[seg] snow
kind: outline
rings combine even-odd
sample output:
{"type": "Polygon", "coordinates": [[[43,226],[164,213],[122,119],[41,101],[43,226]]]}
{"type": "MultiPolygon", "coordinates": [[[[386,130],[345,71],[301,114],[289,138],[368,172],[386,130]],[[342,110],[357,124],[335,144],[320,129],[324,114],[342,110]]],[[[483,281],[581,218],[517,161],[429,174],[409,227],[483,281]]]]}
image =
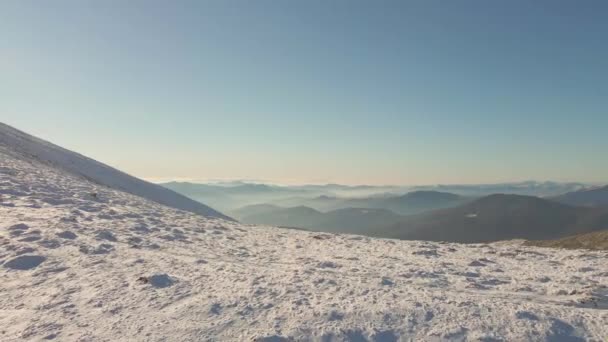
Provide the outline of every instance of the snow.
{"type": "MultiPolygon", "coordinates": [[[[4,150],[4,153],[35,160],[52,165],[70,173],[84,177],[98,184],[117,189],[178,209],[189,211],[206,216],[219,217],[226,219],[230,218],[200,203],[158,185],[150,183],[134,177],[91,159],[27,134],[0,122],[0,148],[4,150]]],[[[89,194],[94,197],[96,193],[89,194]]],[[[59,200],[50,198],[46,200],[59,200]]]]}
{"type": "Polygon", "coordinates": [[[547,249],[523,246],[521,241],[470,245],[377,239],[353,235],[327,234],[241,224],[215,217],[207,217],[177,209],[104,185],[83,173],[69,172],[59,159],[51,163],[13,150],[6,144],[0,155],[0,341],[42,340],[79,341],[438,341],[605,341],[608,336],[608,265],[605,252],[547,249]]]}

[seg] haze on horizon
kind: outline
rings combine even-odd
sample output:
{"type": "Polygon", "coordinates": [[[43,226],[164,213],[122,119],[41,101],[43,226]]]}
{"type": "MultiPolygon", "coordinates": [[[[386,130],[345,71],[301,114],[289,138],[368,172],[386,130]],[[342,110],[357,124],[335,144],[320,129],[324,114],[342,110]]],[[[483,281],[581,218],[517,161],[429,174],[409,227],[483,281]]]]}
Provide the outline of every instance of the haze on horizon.
{"type": "Polygon", "coordinates": [[[608,3],[601,1],[576,2],[568,1],[386,1],[382,6],[370,1],[155,1],[66,1],[43,2],[7,0],[0,3],[0,121],[143,178],[155,180],[183,179],[216,180],[254,179],[283,184],[326,183],[386,185],[489,183],[530,180],[608,182],[607,129],[608,29],[608,3]]]}

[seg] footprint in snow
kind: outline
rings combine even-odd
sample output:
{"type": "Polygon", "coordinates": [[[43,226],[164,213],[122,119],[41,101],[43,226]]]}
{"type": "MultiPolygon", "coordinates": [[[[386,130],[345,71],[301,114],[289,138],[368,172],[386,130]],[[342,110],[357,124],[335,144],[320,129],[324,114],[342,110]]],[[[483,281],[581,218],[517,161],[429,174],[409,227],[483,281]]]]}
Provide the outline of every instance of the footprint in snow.
{"type": "Polygon", "coordinates": [[[383,277],[381,281],[381,285],[388,286],[393,286],[395,284],[390,278],[384,277],[383,277]]]}
{"type": "Polygon", "coordinates": [[[18,237],[22,235],[26,231],[20,230],[11,230],[9,233],[10,236],[13,237],[18,237]]]}
{"type": "Polygon", "coordinates": [[[505,284],[509,284],[511,282],[493,278],[489,279],[486,279],[481,281],[480,284],[488,286],[496,286],[505,284]]]}
{"type": "Polygon", "coordinates": [[[520,311],[516,313],[516,317],[517,319],[521,319],[533,321],[539,321],[539,317],[533,313],[526,311],[520,311]]]}
{"type": "Polygon", "coordinates": [[[30,247],[24,247],[26,248],[21,248],[16,251],[15,253],[16,255],[20,255],[30,253],[35,252],[35,249],[30,247]]]}
{"type": "Polygon", "coordinates": [[[52,239],[46,239],[38,242],[39,245],[46,248],[51,249],[55,249],[61,246],[61,244],[58,240],[52,239]]]}
{"type": "Polygon", "coordinates": [[[467,272],[463,274],[465,277],[470,278],[476,278],[480,277],[480,273],[474,272],[467,272]]]}
{"type": "Polygon", "coordinates": [[[288,338],[277,335],[272,335],[274,336],[262,337],[256,338],[255,337],[254,342],[290,342],[294,340],[288,338]]]}
{"type": "Polygon", "coordinates": [[[490,260],[486,258],[482,258],[477,260],[480,262],[484,263],[488,264],[486,263],[490,263],[494,264],[495,262],[490,260]]]}
{"type": "Polygon", "coordinates": [[[13,225],[8,228],[9,231],[24,231],[29,229],[30,228],[27,224],[21,223],[13,225]]]}
{"type": "Polygon", "coordinates": [[[109,231],[105,230],[104,230],[97,232],[96,237],[97,239],[110,241],[112,242],[116,242],[117,240],[117,239],[113,233],[109,231]]]}
{"type": "Polygon", "coordinates": [[[397,342],[398,340],[398,336],[391,330],[387,330],[385,331],[381,331],[376,333],[373,337],[373,341],[376,342],[397,342]]]}
{"type": "Polygon", "coordinates": [[[148,226],[144,223],[142,223],[130,228],[130,230],[140,234],[147,234],[151,233],[151,229],[147,227],[148,226]]]}
{"type": "Polygon", "coordinates": [[[110,244],[100,244],[100,245],[94,248],[94,247],[87,245],[81,245],[79,249],[80,252],[86,254],[90,255],[101,254],[107,254],[113,251],[114,251],[114,246],[110,244]]]}
{"type": "Polygon", "coordinates": [[[4,264],[4,267],[16,270],[27,270],[35,268],[45,261],[46,257],[35,255],[23,255],[12,259],[8,261],[4,264]]]}
{"type": "Polygon", "coordinates": [[[171,277],[166,274],[156,274],[149,277],[138,277],[137,281],[144,284],[149,284],[157,288],[164,288],[172,286],[176,281],[175,279],[171,277]]]}
{"type": "Polygon", "coordinates": [[[477,267],[483,267],[487,265],[479,261],[475,260],[468,264],[468,266],[477,267]]]}
{"type": "Polygon", "coordinates": [[[336,268],[340,267],[339,265],[333,262],[329,261],[323,261],[325,262],[321,262],[318,264],[318,268],[336,268]]]}
{"type": "Polygon", "coordinates": [[[420,250],[412,252],[413,255],[419,255],[427,257],[438,257],[439,255],[437,251],[438,250],[432,249],[428,250],[420,250]]]}
{"type": "Polygon", "coordinates": [[[56,234],[56,235],[61,238],[66,239],[73,240],[77,238],[77,235],[74,233],[70,231],[65,231],[61,232],[56,234]]]}
{"type": "Polygon", "coordinates": [[[328,318],[329,321],[339,321],[343,320],[345,314],[335,310],[332,310],[329,315],[328,318]]]}
{"type": "Polygon", "coordinates": [[[20,239],[17,241],[24,242],[31,242],[36,241],[41,239],[42,238],[38,235],[31,235],[20,239]]]}
{"type": "Polygon", "coordinates": [[[552,324],[546,337],[546,341],[556,342],[560,341],[577,342],[583,342],[587,340],[576,336],[576,329],[571,325],[561,320],[552,317],[552,324]]]}

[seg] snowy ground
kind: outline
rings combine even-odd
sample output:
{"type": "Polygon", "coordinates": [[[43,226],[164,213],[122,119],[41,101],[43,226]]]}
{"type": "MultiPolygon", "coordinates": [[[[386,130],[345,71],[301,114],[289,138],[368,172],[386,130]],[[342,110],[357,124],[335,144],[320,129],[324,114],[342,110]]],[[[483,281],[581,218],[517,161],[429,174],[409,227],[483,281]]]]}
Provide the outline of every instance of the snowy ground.
{"type": "Polygon", "coordinates": [[[474,341],[608,341],[608,266],[606,253],[524,247],[516,242],[476,245],[400,241],[249,226],[172,209],[132,195],[99,186],[84,179],[31,160],[11,157],[0,152],[0,341],[55,339],[59,341],[382,341],[414,340],[419,341],[461,340],[474,341]]]}

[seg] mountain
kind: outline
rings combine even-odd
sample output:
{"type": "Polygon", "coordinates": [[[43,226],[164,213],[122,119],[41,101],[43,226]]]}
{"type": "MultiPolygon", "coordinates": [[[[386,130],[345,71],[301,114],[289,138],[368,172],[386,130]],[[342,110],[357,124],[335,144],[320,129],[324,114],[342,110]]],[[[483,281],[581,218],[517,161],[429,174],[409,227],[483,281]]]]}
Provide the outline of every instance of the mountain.
{"type": "Polygon", "coordinates": [[[185,182],[170,182],[161,185],[191,198],[208,204],[226,213],[246,206],[264,203],[284,207],[306,206],[324,212],[340,209],[355,208],[385,209],[401,215],[410,215],[432,210],[454,207],[469,202],[474,199],[496,193],[542,196],[552,196],[587,187],[579,183],[537,182],[532,181],[519,183],[464,185],[441,185],[408,187],[400,186],[350,186],[337,184],[284,186],[235,181],[229,182],[204,184],[185,182]]]}
{"type": "Polygon", "coordinates": [[[334,184],[318,185],[305,185],[285,186],[239,182],[203,184],[187,182],[168,182],[161,185],[193,199],[203,201],[226,212],[235,210],[246,206],[264,203],[285,207],[307,206],[318,210],[325,211],[356,206],[346,203],[349,199],[356,198],[373,197],[389,189],[393,190],[397,187],[352,186],[334,184]],[[328,198],[328,202],[321,199],[328,198]]]}
{"type": "Polygon", "coordinates": [[[232,212],[242,223],[255,224],[292,227],[301,228],[310,228],[314,226],[316,222],[319,222],[323,213],[311,208],[302,206],[286,208],[270,205],[255,205],[242,208],[232,212]]]}
{"type": "Polygon", "coordinates": [[[458,195],[450,193],[435,191],[415,191],[396,197],[391,197],[383,199],[376,199],[377,207],[388,209],[400,214],[405,215],[413,214],[431,210],[446,208],[455,206],[471,200],[471,199],[458,195]]]}
{"type": "Polygon", "coordinates": [[[165,187],[188,195],[197,196],[215,196],[219,195],[228,196],[234,195],[235,196],[256,196],[270,194],[276,194],[287,193],[292,194],[293,190],[277,186],[262,184],[256,184],[246,183],[230,185],[220,184],[203,184],[187,182],[171,182],[167,183],[159,184],[165,187]]]}
{"type": "Polygon", "coordinates": [[[420,190],[430,190],[455,193],[460,195],[467,196],[480,197],[498,193],[503,194],[512,194],[545,197],[554,196],[567,192],[579,190],[588,186],[585,184],[572,182],[566,183],[547,181],[543,182],[535,181],[527,181],[523,182],[506,183],[492,184],[467,184],[461,185],[457,184],[451,185],[416,186],[411,188],[411,191],[420,190]]]}
{"type": "Polygon", "coordinates": [[[287,188],[298,190],[303,190],[310,194],[315,193],[321,195],[344,197],[352,198],[355,197],[367,197],[386,192],[396,192],[400,191],[404,188],[400,186],[382,186],[360,185],[323,184],[325,185],[298,185],[290,186],[287,188]]]}
{"type": "Polygon", "coordinates": [[[600,206],[608,207],[608,186],[600,187],[599,188],[585,189],[577,191],[571,192],[558,196],[552,197],[551,199],[558,202],[575,206],[596,207],[602,207],[600,206]]]}
{"type": "Polygon", "coordinates": [[[4,156],[9,155],[13,157],[37,161],[59,169],[65,172],[85,178],[101,186],[105,186],[139,196],[170,207],[191,212],[205,216],[227,219],[231,218],[205,205],[158,185],[147,182],[129,175],[104,164],[25,133],[0,122],[0,152],[4,156]]]}
{"type": "Polygon", "coordinates": [[[219,184],[204,184],[185,182],[170,182],[161,184],[160,185],[166,188],[170,189],[197,201],[203,201],[226,212],[231,211],[244,206],[275,201],[281,201],[286,198],[290,198],[298,196],[305,196],[314,197],[320,193],[315,192],[311,193],[309,190],[263,184],[243,183],[239,182],[235,183],[219,184]]]}
{"type": "Polygon", "coordinates": [[[574,207],[531,196],[497,194],[488,196],[458,207],[434,211],[422,214],[405,217],[402,221],[392,226],[375,230],[374,235],[378,236],[405,239],[416,239],[438,241],[469,242],[482,242],[513,239],[527,239],[534,240],[553,239],[573,234],[608,229],[608,210],[600,210],[588,208],[574,207]]]}
{"type": "Polygon", "coordinates": [[[74,172],[54,158],[52,163],[41,157],[39,147],[25,154],[20,145],[9,143],[2,129],[0,151],[0,276],[2,280],[0,307],[1,341],[30,341],[364,341],[603,341],[608,334],[606,311],[608,307],[608,268],[606,252],[547,249],[522,245],[516,241],[479,245],[379,239],[353,235],[321,233],[253,226],[176,209],[128,192],[131,182],[123,190],[102,185],[80,167],[74,172]]]}
{"type": "Polygon", "coordinates": [[[604,250],[608,250],[608,230],[575,235],[555,240],[533,241],[527,241],[525,245],[534,246],[557,248],[576,249],[604,250]]]}
{"type": "Polygon", "coordinates": [[[308,228],[328,232],[357,234],[370,235],[370,228],[392,224],[400,221],[403,217],[389,210],[383,209],[357,208],[344,208],[328,212],[322,215],[319,220],[310,225],[308,228]]]}
{"type": "Polygon", "coordinates": [[[389,193],[381,193],[366,197],[356,198],[347,198],[323,195],[314,198],[294,197],[272,202],[272,204],[287,206],[296,206],[300,205],[307,206],[322,211],[328,211],[340,209],[351,208],[385,209],[401,215],[407,215],[419,213],[426,211],[452,207],[471,201],[471,198],[449,193],[434,191],[415,191],[401,195],[397,195],[389,193]]]}
{"type": "Polygon", "coordinates": [[[241,221],[243,217],[251,217],[257,215],[261,215],[265,214],[284,209],[286,209],[275,205],[267,204],[255,204],[236,209],[228,213],[241,221]]]}
{"type": "Polygon", "coordinates": [[[263,204],[257,205],[247,206],[231,212],[231,214],[242,222],[252,224],[259,224],[291,227],[330,232],[342,232],[368,234],[371,227],[384,226],[398,222],[403,217],[387,210],[381,209],[353,208],[346,208],[330,211],[325,213],[308,207],[303,206],[284,208],[272,205],[263,204]]]}

